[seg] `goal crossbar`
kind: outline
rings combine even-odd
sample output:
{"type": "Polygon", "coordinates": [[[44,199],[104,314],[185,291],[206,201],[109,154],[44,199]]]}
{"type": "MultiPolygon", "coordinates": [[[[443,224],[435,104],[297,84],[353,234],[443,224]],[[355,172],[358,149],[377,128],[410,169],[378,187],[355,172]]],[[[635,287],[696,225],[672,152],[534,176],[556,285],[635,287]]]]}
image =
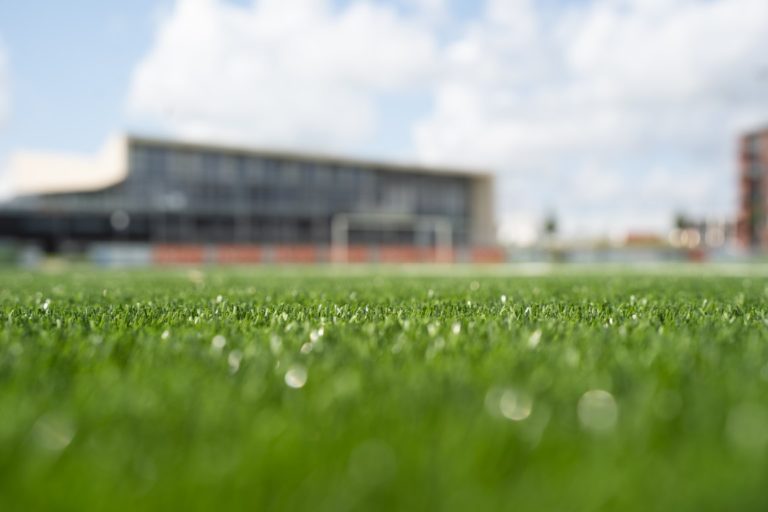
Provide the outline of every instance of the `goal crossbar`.
{"type": "Polygon", "coordinates": [[[348,262],[349,236],[350,229],[357,227],[372,227],[383,230],[396,230],[405,227],[412,228],[416,234],[433,232],[435,236],[435,243],[438,261],[450,261],[452,256],[453,236],[453,230],[451,222],[446,217],[388,213],[371,214],[367,213],[347,213],[334,215],[331,222],[331,238],[332,260],[336,262],[348,262]]]}

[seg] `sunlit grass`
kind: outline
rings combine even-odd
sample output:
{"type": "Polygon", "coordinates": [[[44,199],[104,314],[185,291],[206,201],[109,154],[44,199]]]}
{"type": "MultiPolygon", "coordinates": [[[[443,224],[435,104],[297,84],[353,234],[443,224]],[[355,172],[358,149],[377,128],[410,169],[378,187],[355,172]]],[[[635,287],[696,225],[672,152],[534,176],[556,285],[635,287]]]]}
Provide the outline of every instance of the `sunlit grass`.
{"type": "Polygon", "coordinates": [[[511,510],[766,510],[768,504],[768,280],[761,278],[598,273],[524,277],[462,272],[455,276],[357,272],[348,278],[322,271],[260,271],[109,272],[80,270],[46,275],[3,271],[0,283],[0,510],[273,509],[342,510],[396,509],[511,510]]]}

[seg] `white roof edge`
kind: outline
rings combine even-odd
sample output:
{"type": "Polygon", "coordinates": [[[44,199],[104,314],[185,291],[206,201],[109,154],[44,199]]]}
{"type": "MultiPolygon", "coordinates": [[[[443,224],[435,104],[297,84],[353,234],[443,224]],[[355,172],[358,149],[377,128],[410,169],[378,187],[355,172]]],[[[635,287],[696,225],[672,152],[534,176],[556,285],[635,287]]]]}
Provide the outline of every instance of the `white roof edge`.
{"type": "Polygon", "coordinates": [[[127,137],[119,135],[110,136],[97,155],[75,155],[71,154],[27,151],[20,151],[11,155],[9,163],[9,171],[11,191],[15,195],[31,195],[76,192],[84,192],[100,190],[124,181],[128,172],[127,149],[127,137]]]}
{"type": "Polygon", "coordinates": [[[199,150],[264,157],[297,161],[314,161],[337,165],[349,165],[370,168],[378,168],[388,171],[416,172],[420,173],[448,175],[478,179],[493,179],[494,175],[491,171],[485,169],[471,168],[460,168],[441,165],[432,165],[420,163],[403,161],[389,161],[385,160],[343,156],[327,153],[286,149],[266,148],[215,141],[205,141],[189,138],[182,138],[176,139],[161,137],[141,135],[129,133],[126,137],[130,143],[135,143],[190,150],[199,150]]]}
{"type": "Polygon", "coordinates": [[[478,180],[494,181],[493,173],[485,171],[402,163],[397,163],[282,150],[274,150],[187,140],[178,140],[129,134],[118,134],[109,137],[98,154],[90,155],[30,151],[24,150],[13,153],[9,158],[8,172],[11,194],[17,196],[98,191],[125,181],[129,171],[128,150],[130,143],[143,143],[189,149],[204,149],[297,160],[316,160],[335,164],[382,168],[389,171],[413,171],[421,173],[461,176],[478,180]]]}

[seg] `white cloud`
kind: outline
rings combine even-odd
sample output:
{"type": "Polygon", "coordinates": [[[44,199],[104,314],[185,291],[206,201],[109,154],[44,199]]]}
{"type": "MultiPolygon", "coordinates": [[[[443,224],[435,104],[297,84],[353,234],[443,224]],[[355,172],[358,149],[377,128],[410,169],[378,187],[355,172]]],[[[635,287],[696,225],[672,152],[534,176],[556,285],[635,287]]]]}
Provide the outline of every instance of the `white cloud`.
{"type": "Polygon", "coordinates": [[[562,4],[532,0],[487,0],[480,16],[468,21],[451,20],[450,1],[420,0],[403,9],[402,2],[351,0],[340,6],[332,0],[256,0],[248,8],[215,0],[180,0],[160,24],[154,46],[134,72],[128,104],[132,119],[159,123],[177,135],[233,139],[255,144],[282,145],[353,151],[374,139],[395,138],[381,126],[382,108],[398,108],[397,95],[425,91],[433,101],[432,111],[400,131],[411,131],[413,148],[402,148],[403,155],[412,152],[425,161],[490,167],[498,172],[502,231],[529,238],[531,227],[516,225],[552,209],[560,214],[564,230],[609,234],[625,229],[664,229],[677,209],[696,214],[729,214],[735,201],[733,154],[736,134],[768,119],[768,85],[759,70],[768,66],[768,3],[764,0],[595,0],[562,4]]]}
{"type": "Polygon", "coordinates": [[[340,11],[324,0],[261,0],[246,8],[212,0],[179,0],[174,10],[161,24],[154,47],[135,72],[129,96],[129,112],[134,116],[154,119],[183,135],[233,139],[261,144],[348,148],[365,140],[376,131],[378,95],[402,92],[419,86],[430,73],[436,50],[431,34],[416,23],[405,19],[394,9],[368,2],[354,2],[340,11]]]}
{"type": "Polygon", "coordinates": [[[528,183],[516,182],[514,196],[529,208],[536,208],[526,196],[534,196],[540,210],[553,207],[566,217],[564,224],[594,231],[610,231],[632,219],[636,228],[659,229],[670,223],[672,210],[687,208],[696,213],[728,213],[734,200],[732,150],[737,133],[768,117],[768,86],[758,81],[758,70],[768,56],[768,4],[763,0],[597,0],[557,12],[545,11],[533,0],[488,0],[485,16],[468,27],[464,35],[447,48],[448,71],[437,87],[435,111],[416,125],[413,131],[419,154],[430,161],[458,161],[500,169],[502,194],[510,173],[524,173],[528,183]]]}
{"type": "Polygon", "coordinates": [[[449,149],[465,158],[485,160],[494,165],[518,167],[534,164],[542,157],[549,163],[551,154],[559,156],[584,151],[619,152],[648,149],[648,143],[670,141],[689,149],[710,146],[702,138],[705,132],[717,136],[707,125],[733,122],[744,110],[759,109],[765,104],[765,86],[756,81],[756,70],[768,49],[768,4],[762,0],[708,0],[594,2],[582,10],[573,10],[545,23],[529,1],[490,0],[487,17],[474,25],[448,50],[454,73],[437,88],[437,111],[416,128],[416,138],[423,155],[435,159],[450,157],[449,149]],[[455,147],[457,139],[471,142],[469,152],[455,147]]]}

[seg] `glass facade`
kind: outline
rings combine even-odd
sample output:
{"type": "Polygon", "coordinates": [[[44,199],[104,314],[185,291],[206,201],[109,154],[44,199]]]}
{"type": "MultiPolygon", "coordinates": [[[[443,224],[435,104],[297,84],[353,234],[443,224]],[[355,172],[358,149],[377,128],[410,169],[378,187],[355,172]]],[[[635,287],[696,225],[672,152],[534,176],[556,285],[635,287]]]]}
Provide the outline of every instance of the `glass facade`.
{"type": "MultiPolygon", "coordinates": [[[[332,219],[339,215],[365,214],[418,219],[428,217],[447,220],[451,226],[453,244],[468,245],[471,222],[473,177],[469,176],[334,161],[326,159],[208,148],[129,139],[127,179],[116,185],[100,191],[49,195],[28,199],[37,210],[56,214],[47,219],[34,219],[29,222],[59,222],[62,236],[92,238],[143,240],[157,242],[330,244],[332,219]]],[[[418,231],[414,225],[350,226],[348,243],[434,245],[435,233],[418,231]]]]}

